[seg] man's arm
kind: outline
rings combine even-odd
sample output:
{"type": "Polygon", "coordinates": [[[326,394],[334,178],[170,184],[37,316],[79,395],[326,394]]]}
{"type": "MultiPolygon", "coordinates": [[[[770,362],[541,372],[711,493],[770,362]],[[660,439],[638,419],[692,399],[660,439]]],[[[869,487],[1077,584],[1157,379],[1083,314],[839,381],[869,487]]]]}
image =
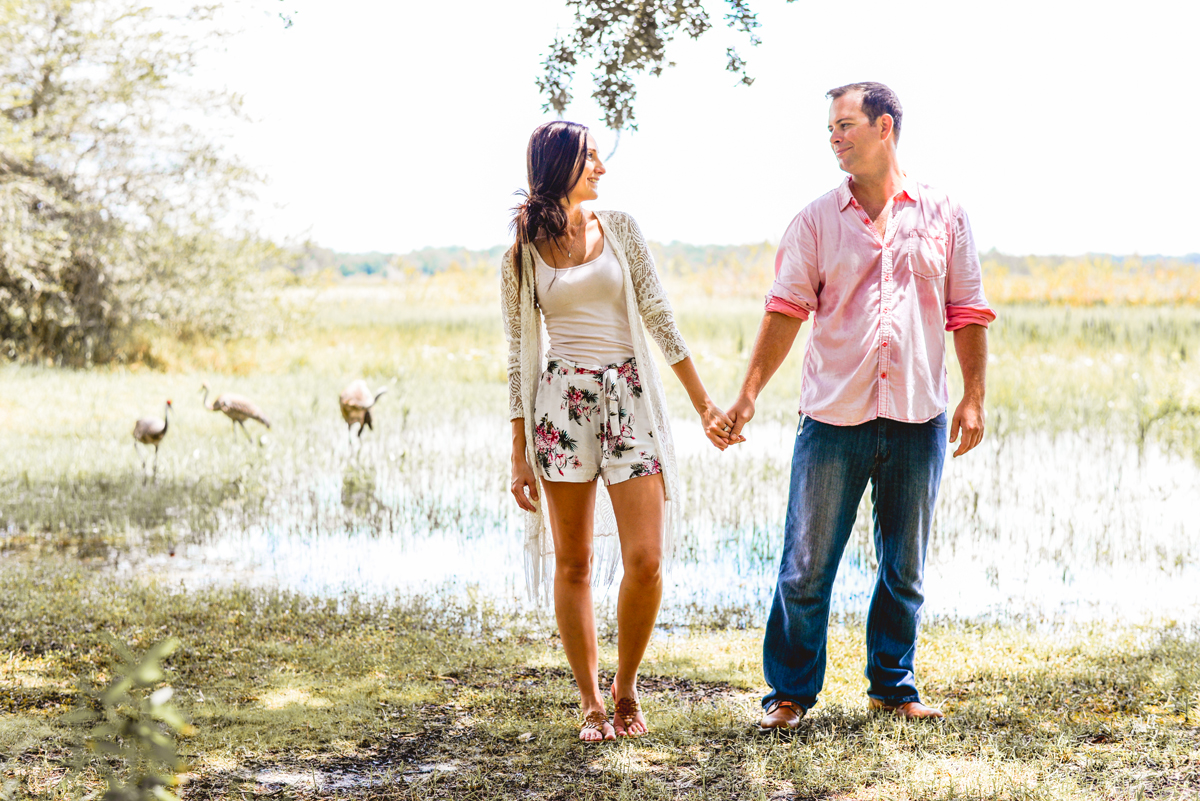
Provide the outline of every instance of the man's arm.
{"type": "Polygon", "coordinates": [[[741,391],[737,399],[727,412],[733,424],[731,439],[737,439],[744,425],[754,416],[754,404],[759,394],[788,355],[803,322],[800,318],[790,316],[777,312],[767,312],[760,324],[741,391]]]}
{"type": "Polygon", "coordinates": [[[953,332],[955,349],[964,381],[964,391],[962,400],[954,412],[949,442],[957,442],[961,429],[962,439],[953,455],[957,457],[975,448],[983,439],[985,424],[984,398],[986,389],[987,329],[984,325],[972,324],[957,329],[953,332]]]}

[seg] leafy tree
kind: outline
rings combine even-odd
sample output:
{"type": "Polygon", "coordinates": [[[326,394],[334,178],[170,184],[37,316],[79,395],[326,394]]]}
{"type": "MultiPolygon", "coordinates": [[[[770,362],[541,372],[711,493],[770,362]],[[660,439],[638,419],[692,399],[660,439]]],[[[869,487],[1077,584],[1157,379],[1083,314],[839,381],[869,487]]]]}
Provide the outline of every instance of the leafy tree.
{"type": "MultiPolygon", "coordinates": [[[[571,85],[579,63],[597,59],[598,65],[593,77],[595,88],[592,94],[603,110],[607,127],[616,131],[637,128],[633,106],[636,98],[636,79],[639,74],[658,75],[673,63],[666,60],[666,46],[681,32],[696,40],[714,26],[701,0],[567,0],[567,6],[574,11],[574,27],[568,35],[556,37],[543,64],[544,72],[536,83],[547,99],[542,109],[562,114],[572,99],[571,85]]],[[[748,0],[724,0],[729,9],[723,18],[728,26],[747,35],[751,46],[761,43],[754,30],[761,26],[748,0]]],[[[749,85],[753,83],[745,62],[733,46],[726,50],[727,70],[740,76],[740,84],[749,85]]]]}
{"type": "Polygon", "coordinates": [[[0,0],[0,358],[39,357],[80,364],[122,357],[139,325],[154,324],[180,335],[235,333],[264,321],[261,265],[273,254],[269,245],[236,224],[238,202],[246,197],[258,178],[222,151],[209,132],[213,115],[237,118],[240,100],[230,93],[200,91],[185,83],[203,49],[222,35],[215,22],[215,8],[197,8],[180,15],[163,15],[129,0],[0,0]]]}

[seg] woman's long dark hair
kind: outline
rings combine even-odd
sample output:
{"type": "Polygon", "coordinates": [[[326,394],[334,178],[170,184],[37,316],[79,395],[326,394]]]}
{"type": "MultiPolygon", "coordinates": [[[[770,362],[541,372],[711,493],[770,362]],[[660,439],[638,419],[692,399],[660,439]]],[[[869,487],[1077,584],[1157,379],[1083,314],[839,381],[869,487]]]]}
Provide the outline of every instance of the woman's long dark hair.
{"type": "Polygon", "coordinates": [[[563,201],[582,175],[587,151],[588,128],[578,123],[563,121],[554,121],[540,125],[531,135],[527,150],[527,163],[528,191],[520,190],[516,193],[525,200],[513,209],[514,215],[510,227],[515,233],[514,265],[519,283],[521,279],[522,249],[541,237],[553,241],[567,233],[568,220],[563,201]]]}

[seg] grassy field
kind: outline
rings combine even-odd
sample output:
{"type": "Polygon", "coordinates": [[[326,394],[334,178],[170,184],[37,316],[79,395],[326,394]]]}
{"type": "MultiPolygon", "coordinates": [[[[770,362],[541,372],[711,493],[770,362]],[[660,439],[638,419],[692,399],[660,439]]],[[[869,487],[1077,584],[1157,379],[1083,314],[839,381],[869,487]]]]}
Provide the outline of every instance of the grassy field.
{"type": "MultiPolygon", "coordinates": [[[[161,342],[154,346],[163,370],[139,366],[78,372],[41,367],[0,366],[0,450],[6,457],[0,478],[0,524],[11,530],[5,547],[34,534],[112,544],[148,536],[164,544],[213,531],[223,520],[244,527],[262,523],[312,532],[352,521],[373,531],[510,525],[513,513],[503,491],[507,481],[504,356],[496,304],[450,303],[451,293],[348,284],[333,287],[309,304],[309,316],[282,339],[219,344],[161,342]],[[378,432],[368,432],[361,459],[355,460],[335,403],[339,390],[358,375],[389,390],[377,409],[378,432]],[[257,400],[274,422],[270,432],[248,423],[264,446],[251,448],[223,416],[202,409],[198,389],[206,379],[216,392],[236,391],[257,400]],[[174,399],[173,425],[160,453],[158,482],[148,486],[130,435],[136,417],[160,415],[166,398],[174,399]]],[[[1090,308],[1005,306],[990,338],[989,439],[996,444],[1031,433],[1088,432],[1194,459],[1200,454],[1200,381],[1188,367],[1200,351],[1200,311],[1193,307],[1090,308]]],[[[713,398],[729,403],[737,390],[761,312],[759,301],[684,298],[677,303],[680,324],[713,398]]],[[[723,521],[763,505],[750,484],[732,494],[716,491],[730,480],[729,465],[707,451],[684,466],[696,515],[723,521]]],[[[800,344],[759,401],[756,422],[794,427],[800,378],[800,344]]],[[[695,427],[686,397],[675,381],[666,386],[677,430],[695,427]]]]}
{"type": "MultiPolygon", "coordinates": [[[[1194,628],[1140,629],[1108,626],[1038,634],[1016,626],[943,625],[926,628],[919,661],[924,695],[948,711],[946,722],[916,725],[870,715],[865,708],[863,629],[856,623],[835,624],[831,633],[829,678],[822,700],[794,738],[762,738],[749,728],[758,711],[760,631],[703,630],[654,640],[645,665],[642,687],[652,734],[638,741],[586,746],[575,741],[577,711],[565,659],[544,621],[506,617],[487,607],[426,598],[371,602],[349,597],[330,602],[278,592],[219,590],[185,593],[140,579],[117,584],[63,560],[42,557],[0,573],[4,621],[0,743],[16,797],[65,798],[89,777],[63,779],[70,733],[60,719],[75,703],[78,678],[109,679],[115,655],[100,636],[107,631],[142,650],[171,632],[185,642],[169,664],[177,704],[196,728],[179,746],[189,766],[183,798],[278,797],[311,798],[749,799],[816,798],[1010,799],[1195,798],[1200,789],[1200,633],[1194,628]]],[[[609,639],[601,661],[611,666],[614,648],[609,639]]]]}
{"type": "MultiPolygon", "coordinates": [[[[1200,632],[1192,625],[1048,625],[1014,616],[1004,625],[947,619],[925,628],[919,666],[924,694],[951,714],[946,723],[914,727],[865,713],[862,627],[852,615],[834,625],[828,691],[798,736],[782,741],[759,739],[749,729],[762,688],[757,616],[705,609],[656,638],[647,661],[645,694],[654,734],[638,742],[587,748],[576,744],[571,684],[548,615],[521,615],[487,597],[310,595],[225,582],[186,589],[130,564],[130,553],[164,553],[222,531],[272,529],[296,539],[340,532],[419,537],[448,532],[470,543],[479,531],[517,532],[507,497],[504,353],[491,277],[472,273],[400,285],[349,282],[295,290],[299,319],[285,338],[216,344],[148,339],[144,364],[80,372],[32,366],[0,367],[0,454],[0,756],[16,797],[66,798],[77,786],[62,776],[71,733],[61,716],[79,702],[79,681],[111,678],[115,656],[101,636],[105,631],[141,650],[171,634],[185,643],[169,664],[178,703],[196,728],[180,745],[190,769],[183,797],[574,798],[1194,798],[1200,791],[1200,632]],[[200,382],[257,399],[274,422],[257,447],[200,405],[200,382]],[[340,388],[358,376],[390,389],[361,451],[349,443],[335,403],[340,388]],[[147,482],[129,435],[136,417],[159,414],[168,396],[176,406],[155,482],[147,482]]],[[[1200,455],[1200,384],[1188,368],[1200,352],[1200,310],[1191,305],[1004,306],[990,336],[989,438],[995,446],[1076,431],[1193,461],[1200,455]]],[[[761,314],[761,301],[745,296],[715,299],[674,277],[679,322],[714,399],[732,400],[761,314]]],[[[740,472],[706,454],[684,460],[694,519],[739,526],[749,514],[770,540],[783,464],[740,472]]],[[[758,424],[794,425],[800,363],[798,350],[760,401],[758,424]]],[[[684,392],[667,384],[677,428],[691,424],[684,392]]],[[[1193,557],[1186,543],[1160,557],[1185,568],[1193,557]]],[[[1146,544],[1108,559],[1159,559],[1146,544]]],[[[612,666],[612,632],[608,620],[603,664],[612,666]]],[[[964,495],[945,498],[946,510],[970,507],[964,495]]]]}

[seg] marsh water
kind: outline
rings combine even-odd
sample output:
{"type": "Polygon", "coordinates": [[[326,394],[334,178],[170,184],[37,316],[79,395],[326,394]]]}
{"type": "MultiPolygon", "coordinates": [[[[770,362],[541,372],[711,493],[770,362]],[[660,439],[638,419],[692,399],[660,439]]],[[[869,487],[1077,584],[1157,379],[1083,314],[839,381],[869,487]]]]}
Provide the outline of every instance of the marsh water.
{"type": "MultiPolygon", "coordinates": [[[[1190,457],[1165,452],[1151,442],[1141,448],[1101,431],[1047,432],[991,434],[977,450],[946,465],[926,574],[926,616],[1040,621],[1200,620],[1200,526],[1196,512],[1200,470],[1190,457]]],[[[199,531],[179,524],[157,548],[111,551],[102,568],[176,584],[235,582],[331,595],[352,591],[369,595],[420,594],[491,600],[504,607],[532,608],[523,576],[522,517],[507,494],[506,427],[482,420],[421,430],[419,437],[369,438],[361,450],[331,439],[330,459],[301,468],[276,465],[283,472],[300,471],[261,490],[258,498],[219,504],[199,531]]],[[[749,441],[722,454],[713,449],[694,426],[675,426],[685,493],[680,541],[666,579],[663,621],[669,627],[699,620],[718,625],[760,625],[769,606],[779,559],[794,426],[772,421],[751,424],[749,441]]],[[[876,565],[870,527],[869,497],[865,497],[834,588],[834,615],[864,614],[872,591],[876,565]]],[[[608,603],[616,596],[614,585],[596,588],[608,603]]]]}
{"type": "MultiPolygon", "coordinates": [[[[74,372],[12,365],[0,369],[6,391],[0,411],[0,559],[19,557],[24,541],[71,553],[120,580],[157,581],[169,586],[235,582],[319,594],[412,595],[491,601],[503,607],[544,608],[527,597],[523,572],[522,515],[508,493],[509,450],[503,346],[490,283],[487,306],[448,307],[380,287],[341,287],[317,310],[323,323],[289,341],[248,343],[219,353],[226,373],[206,373],[215,390],[245,393],[271,412],[272,429],[253,427],[254,445],[223,416],[203,410],[197,393],[203,377],[188,370],[74,372]],[[349,375],[364,375],[391,388],[376,410],[375,429],[351,441],[335,402],[349,375]],[[167,397],[176,398],[156,480],[145,481],[129,435],[136,416],[160,414],[167,397]]],[[[988,434],[979,448],[946,464],[926,570],[926,615],[1039,621],[1200,620],[1200,407],[1189,363],[1200,350],[1200,315],[1195,308],[1039,308],[1009,307],[991,339],[988,434]]],[[[747,431],[749,441],[720,454],[703,439],[686,397],[672,381],[666,386],[683,487],[679,542],[666,578],[663,625],[760,625],[766,617],[780,557],[801,361],[791,358],[779,371],[747,431]]],[[[733,398],[761,309],[759,299],[735,303],[694,302],[680,315],[714,398],[733,398]]],[[[865,497],[835,585],[833,614],[858,616],[867,609],[875,572],[869,501],[865,497]]],[[[596,588],[611,605],[615,586],[596,588]]]]}

